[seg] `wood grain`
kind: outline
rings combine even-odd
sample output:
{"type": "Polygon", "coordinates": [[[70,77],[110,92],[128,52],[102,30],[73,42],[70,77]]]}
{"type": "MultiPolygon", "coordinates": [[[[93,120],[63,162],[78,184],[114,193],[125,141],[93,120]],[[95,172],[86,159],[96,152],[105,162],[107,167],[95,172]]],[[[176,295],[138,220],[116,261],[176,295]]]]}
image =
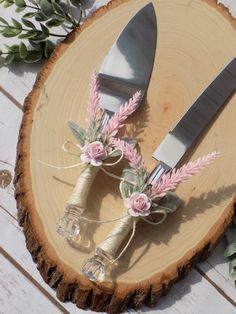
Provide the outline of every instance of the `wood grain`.
{"type": "MultiPolygon", "coordinates": [[[[178,278],[188,273],[191,266],[210,252],[229,221],[233,212],[235,181],[231,160],[234,153],[229,139],[219,134],[233,134],[233,124],[224,122],[234,118],[233,98],[191,156],[193,158],[211,150],[224,150],[224,156],[203,174],[192,180],[187,186],[179,187],[178,192],[185,201],[185,206],[157,230],[141,224],[143,231],[138,234],[129,252],[124,257],[117,276],[117,287],[105,291],[103,286],[94,286],[79,275],[81,262],[89,253],[75,251],[58,238],[52,225],[62,212],[66,197],[69,194],[77,173],[67,173],[57,180],[53,171],[39,167],[38,158],[58,163],[73,162],[72,158],[63,155],[60,151],[60,146],[64,139],[70,136],[65,127],[67,119],[77,116],[79,122],[83,124],[86,108],[86,99],[89,76],[94,69],[98,69],[102,59],[124,24],[146,1],[139,0],[134,3],[130,1],[113,1],[113,5],[97,14],[92,24],[86,23],[79,37],[75,31],[59,49],[39,77],[33,92],[26,102],[26,111],[20,138],[16,180],[17,197],[18,205],[21,209],[19,216],[20,221],[24,226],[28,246],[45,280],[57,289],[59,298],[72,300],[82,307],[89,306],[94,310],[121,311],[126,305],[137,307],[144,302],[153,306],[161,294],[165,293],[178,278]],[[112,20],[113,30],[104,42],[96,41],[96,37],[100,37],[112,20]],[[76,63],[78,51],[86,51],[83,58],[80,54],[80,63],[76,63]],[[55,125],[50,125],[56,112],[60,114],[55,125]],[[57,80],[65,75],[67,84],[57,80]],[[79,79],[75,81],[76,73],[83,73],[79,79]],[[103,18],[97,18],[99,14],[107,12],[103,18]],[[31,153],[30,161],[28,155],[29,144],[31,153]],[[120,6],[113,10],[111,9],[120,2],[120,6]],[[29,177],[29,161],[31,168],[31,177],[29,177]],[[61,178],[69,184],[62,184],[61,178]],[[145,232],[147,240],[141,237],[145,232]],[[45,244],[45,238],[49,240],[49,244],[45,244]],[[159,239],[150,243],[149,239],[159,239]],[[224,170],[219,166],[224,163],[224,170]],[[31,183],[33,191],[34,200],[31,191],[31,183]],[[230,176],[222,175],[229,172],[230,176]],[[85,62],[89,57],[90,63],[85,62]],[[139,282],[137,286],[137,273],[139,282]],[[65,48],[70,44],[70,49],[65,48]]],[[[234,55],[235,32],[232,24],[212,6],[213,2],[187,1],[161,1],[155,4],[158,14],[159,35],[158,57],[147,96],[148,114],[143,108],[131,122],[137,127],[127,130],[139,139],[141,150],[146,158],[150,169],[154,166],[149,156],[153,149],[177,119],[207,84],[234,55]],[[141,117],[147,120],[140,123],[141,117]],[[215,30],[216,36],[210,36],[215,30]],[[196,34],[196,24],[199,30],[196,34]]],[[[89,202],[89,206],[96,217],[107,219],[122,210],[122,201],[117,196],[116,184],[101,175],[96,182],[99,187],[96,192],[101,201],[102,212],[98,213],[97,200],[89,202]]],[[[89,235],[96,244],[108,233],[110,227],[99,227],[96,231],[91,228],[89,235]]]]}

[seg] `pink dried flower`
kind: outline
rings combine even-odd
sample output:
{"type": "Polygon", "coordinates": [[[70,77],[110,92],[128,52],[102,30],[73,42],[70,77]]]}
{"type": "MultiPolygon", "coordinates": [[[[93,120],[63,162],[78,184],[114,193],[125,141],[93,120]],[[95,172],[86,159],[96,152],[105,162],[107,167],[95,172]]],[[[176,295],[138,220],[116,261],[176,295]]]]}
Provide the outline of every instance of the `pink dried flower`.
{"type": "Polygon", "coordinates": [[[127,118],[130,115],[135,111],[139,101],[141,98],[141,91],[137,92],[133,95],[133,96],[129,101],[129,102],[120,107],[120,110],[115,113],[110,119],[107,126],[106,127],[103,132],[108,135],[111,136],[115,136],[120,128],[122,128],[124,124],[123,123],[127,118]]]}
{"type": "Polygon", "coordinates": [[[112,146],[116,148],[116,149],[120,149],[123,153],[124,154],[124,158],[129,162],[130,167],[137,171],[138,170],[142,169],[142,170],[146,171],[146,167],[144,161],[144,160],[135,147],[127,142],[118,138],[113,138],[112,141],[112,146]]]}
{"type": "Polygon", "coordinates": [[[83,162],[86,163],[91,163],[91,165],[96,166],[100,166],[102,165],[102,161],[107,158],[107,153],[104,147],[103,143],[102,143],[99,141],[94,141],[94,142],[86,144],[82,149],[83,152],[80,157],[83,162]]]}
{"type": "Polygon", "coordinates": [[[134,192],[129,198],[124,199],[124,202],[125,206],[128,210],[129,215],[134,216],[132,217],[144,216],[148,216],[150,213],[151,201],[147,196],[146,194],[138,192],[134,192]]]}
{"type": "Polygon", "coordinates": [[[164,174],[158,182],[152,186],[151,191],[151,197],[154,198],[161,198],[165,196],[168,191],[176,189],[177,185],[191,177],[193,175],[199,172],[216,159],[220,154],[217,152],[213,152],[211,153],[210,153],[205,156],[199,158],[195,161],[189,162],[190,163],[184,165],[179,169],[174,169],[170,172],[166,174],[164,174]]]}
{"type": "Polygon", "coordinates": [[[91,77],[89,88],[88,106],[87,109],[87,119],[89,124],[96,119],[100,110],[99,105],[100,96],[99,95],[99,83],[98,74],[95,72],[94,72],[91,77]]]}

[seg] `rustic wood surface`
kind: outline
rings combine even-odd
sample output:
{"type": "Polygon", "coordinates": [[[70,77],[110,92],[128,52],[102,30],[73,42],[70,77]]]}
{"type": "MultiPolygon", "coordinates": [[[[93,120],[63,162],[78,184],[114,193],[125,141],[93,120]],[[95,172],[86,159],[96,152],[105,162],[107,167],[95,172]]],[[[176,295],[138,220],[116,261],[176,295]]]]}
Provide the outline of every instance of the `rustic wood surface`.
{"type": "MultiPolygon", "coordinates": [[[[11,185],[6,188],[1,190],[1,200],[0,204],[1,208],[1,230],[3,235],[1,238],[1,254],[4,258],[1,264],[4,270],[2,277],[6,287],[11,287],[12,278],[9,274],[9,269],[13,268],[16,273],[14,277],[16,281],[23,276],[27,281],[21,280],[21,283],[24,287],[23,291],[27,291],[27,283],[37,288],[33,292],[41,297],[34,297],[34,303],[35,307],[27,307],[32,298],[31,293],[17,293],[17,290],[12,289],[12,294],[6,293],[6,289],[1,295],[5,301],[0,303],[0,311],[4,313],[20,313],[17,309],[22,308],[22,313],[37,313],[37,308],[43,299],[44,304],[49,304],[47,309],[45,305],[45,312],[55,313],[60,312],[75,313],[79,311],[73,304],[62,304],[57,301],[53,292],[41,279],[38,274],[35,267],[32,263],[29,255],[25,248],[23,236],[16,222],[16,214],[15,203],[13,197],[13,186],[11,185]],[[6,300],[11,303],[12,307],[8,306],[6,300]],[[25,303],[21,302],[23,294],[25,303]],[[53,303],[54,309],[50,308],[53,303]],[[8,263],[3,261],[8,260],[8,263]]],[[[233,283],[229,281],[227,263],[222,257],[224,246],[223,241],[208,261],[199,265],[193,270],[188,278],[174,286],[169,294],[160,300],[159,306],[155,309],[146,311],[162,313],[212,313],[223,313],[233,313],[235,310],[236,295],[233,287],[233,283]],[[212,305],[210,311],[208,306],[209,301],[212,305]]],[[[22,101],[30,89],[32,85],[35,75],[31,72],[31,68],[20,67],[16,67],[16,69],[12,68],[9,74],[6,68],[2,68],[0,73],[1,87],[0,101],[1,107],[1,154],[0,158],[1,169],[10,171],[13,177],[14,159],[14,151],[21,115],[21,107],[22,101]]],[[[141,309],[146,312],[145,306],[141,309]]],[[[3,289],[1,285],[0,292],[3,289]]]]}

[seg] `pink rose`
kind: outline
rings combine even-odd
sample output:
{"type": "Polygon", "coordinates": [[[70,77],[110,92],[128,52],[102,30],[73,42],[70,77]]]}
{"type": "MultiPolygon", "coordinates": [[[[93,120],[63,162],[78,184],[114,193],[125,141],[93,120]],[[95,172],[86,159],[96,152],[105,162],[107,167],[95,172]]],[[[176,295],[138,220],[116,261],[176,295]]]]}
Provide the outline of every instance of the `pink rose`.
{"type": "Polygon", "coordinates": [[[124,200],[125,206],[128,210],[129,215],[134,216],[132,217],[144,216],[148,216],[150,213],[151,201],[147,196],[146,194],[138,192],[134,192],[131,196],[131,197],[124,200]]]}
{"type": "Polygon", "coordinates": [[[107,153],[105,149],[104,148],[104,144],[99,141],[94,141],[94,142],[86,144],[84,146],[82,149],[83,152],[80,157],[81,159],[84,163],[91,163],[91,165],[96,166],[100,166],[102,165],[102,161],[107,158],[107,153]]]}

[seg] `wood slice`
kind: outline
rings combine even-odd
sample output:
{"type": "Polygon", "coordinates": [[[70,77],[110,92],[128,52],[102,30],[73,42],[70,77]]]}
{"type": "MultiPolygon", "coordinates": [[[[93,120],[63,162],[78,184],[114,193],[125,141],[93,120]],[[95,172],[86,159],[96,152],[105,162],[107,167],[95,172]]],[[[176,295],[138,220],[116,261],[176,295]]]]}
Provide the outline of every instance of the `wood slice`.
{"type": "MultiPolygon", "coordinates": [[[[72,190],[80,170],[56,170],[41,165],[39,160],[56,165],[68,165],[78,162],[77,158],[63,152],[61,146],[66,139],[74,139],[67,127],[67,120],[76,121],[85,128],[85,121],[89,79],[93,71],[98,70],[106,54],[124,26],[135,13],[150,0],[123,1],[115,0],[106,7],[102,8],[86,21],[81,29],[73,32],[56,50],[52,57],[40,73],[32,91],[25,101],[25,111],[19,138],[15,183],[17,204],[19,209],[19,223],[23,226],[27,246],[44,280],[52,287],[56,289],[58,298],[63,301],[71,301],[81,308],[89,307],[93,310],[114,313],[123,311],[127,306],[138,308],[143,303],[153,307],[161,295],[165,294],[176,280],[185,276],[193,265],[208,256],[232,217],[236,190],[236,167],[234,137],[234,131],[236,116],[236,96],[233,96],[227,105],[185,160],[195,159],[212,151],[222,151],[221,157],[200,174],[180,186],[176,191],[183,200],[183,206],[158,227],[140,223],[135,238],[112,275],[113,284],[105,283],[97,285],[87,280],[81,273],[81,266],[84,260],[92,255],[96,245],[100,243],[113,227],[113,224],[91,225],[87,227],[88,245],[86,249],[75,249],[56,233],[55,223],[63,213],[65,203],[72,190]]],[[[166,134],[201,92],[225,65],[235,56],[236,46],[236,24],[223,7],[216,5],[216,1],[182,0],[153,0],[158,22],[158,44],[154,68],[144,105],[139,110],[130,120],[126,133],[137,139],[149,170],[155,166],[155,162],[151,157],[153,151],[166,134]]],[[[119,193],[117,181],[99,172],[93,185],[87,205],[87,214],[90,218],[105,220],[119,216],[123,210],[123,203],[119,193]]]]}

